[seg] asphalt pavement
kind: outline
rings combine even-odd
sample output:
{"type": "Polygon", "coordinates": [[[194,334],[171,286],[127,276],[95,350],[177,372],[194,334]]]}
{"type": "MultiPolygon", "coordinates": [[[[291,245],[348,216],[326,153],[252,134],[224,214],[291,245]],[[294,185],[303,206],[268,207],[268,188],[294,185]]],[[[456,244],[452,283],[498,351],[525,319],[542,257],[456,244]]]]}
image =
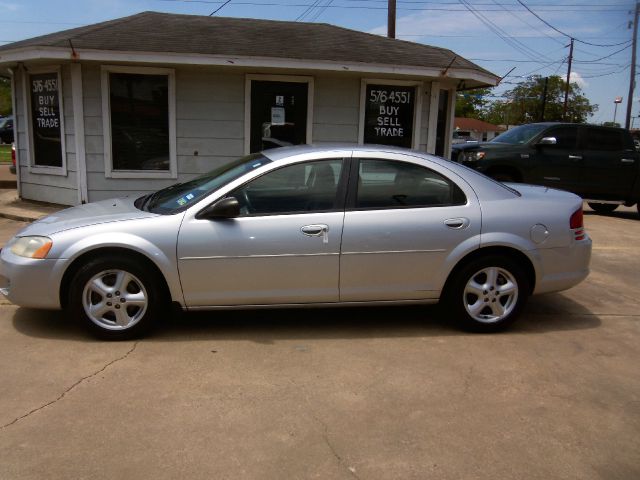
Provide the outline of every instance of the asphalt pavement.
{"type": "MultiPolygon", "coordinates": [[[[65,314],[0,305],[0,479],[175,479],[492,479],[581,479],[633,480],[640,477],[640,302],[638,287],[640,221],[632,208],[610,216],[585,215],[586,226],[594,241],[592,272],[586,281],[567,292],[533,297],[515,328],[503,334],[476,335],[459,332],[432,308],[370,308],[213,312],[175,316],[143,341],[115,343],[95,341],[65,314]]],[[[7,238],[23,224],[7,220],[0,222],[1,238],[7,238]]]]}

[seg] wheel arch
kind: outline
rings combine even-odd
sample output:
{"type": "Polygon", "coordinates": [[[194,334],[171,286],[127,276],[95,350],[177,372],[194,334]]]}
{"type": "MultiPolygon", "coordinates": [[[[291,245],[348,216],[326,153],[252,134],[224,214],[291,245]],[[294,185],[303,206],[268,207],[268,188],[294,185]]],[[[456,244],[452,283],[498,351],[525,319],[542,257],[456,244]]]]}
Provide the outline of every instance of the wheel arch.
{"type": "Polygon", "coordinates": [[[101,257],[110,256],[116,256],[134,259],[142,264],[151,271],[160,283],[160,287],[167,295],[171,296],[171,290],[164,275],[158,266],[147,256],[137,251],[128,248],[111,246],[109,247],[102,247],[90,250],[83,253],[73,260],[64,272],[60,286],[59,297],[61,308],[67,308],[69,300],[70,286],[74,277],[82,267],[90,261],[101,257]]]}
{"type": "Polygon", "coordinates": [[[445,295],[453,278],[455,278],[456,274],[470,262],[485,256],[495,255],[508,257],[516,261],[522,266],[525,271],[529,285],[529,290],[528,295],[532,294],[535,289],[536,279],[536,272],[533,263],[529,257],[521,251],[515,248],[507,246],[487,246],[474,250],[466,255],[458,261],[447,277],[444,286],[442,290],[441,297],[445,295]]]}

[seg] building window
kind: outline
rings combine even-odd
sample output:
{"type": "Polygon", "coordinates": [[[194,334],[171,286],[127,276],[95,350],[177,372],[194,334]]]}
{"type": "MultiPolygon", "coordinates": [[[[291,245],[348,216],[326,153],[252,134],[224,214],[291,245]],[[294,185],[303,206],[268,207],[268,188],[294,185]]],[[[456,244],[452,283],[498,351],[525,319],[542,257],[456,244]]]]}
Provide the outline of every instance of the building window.
{"type": "Polygon", "coordinates": [[[105,169],[107,176],[119,178],[176,178],[174,83],[173,71],[166,69],[115,67],[103,67],[103,110],[105,136],[105,169]]]}
{"type": "Polygon", "coordinates": [[[421,101],[419,84],[412,82],[363,80],[361,96],[361,111],[360,142],[366,144],[376,144],[398,146],[408,148],[417,148],[419,143],[419,112],[421,108],[421,101]]]}
{"type": "Polygon", "coordinates": [[[60,74],[59,69],[45,71],[35,70],[26,75],[26,89],[27,99],[30,116],[29,135],[30,133],[29,146],[31,153],[31,168],[40,173],[49,173],[66,175],[66,170],[64,136],[64,121],[60,74]]]}

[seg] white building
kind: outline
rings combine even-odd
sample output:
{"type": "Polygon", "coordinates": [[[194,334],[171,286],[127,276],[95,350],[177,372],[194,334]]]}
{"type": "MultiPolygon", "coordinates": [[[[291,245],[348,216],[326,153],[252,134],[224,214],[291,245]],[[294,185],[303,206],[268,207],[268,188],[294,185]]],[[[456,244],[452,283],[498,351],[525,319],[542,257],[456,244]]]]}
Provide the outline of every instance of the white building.
{"type": "Polygon", "coordinates": [[[18,189],[23,198],[71,205],[122,195],[139,195],[194,176],[247,153],[285,144],[341,142],[393,144],[444,155],[450,151],[456,90],[496,85],[498,77],[448,50],[368,34],[324,24],[193,16],[148,12],[0,46],[0,73],[12,77],[18,171],[18,189]]]}

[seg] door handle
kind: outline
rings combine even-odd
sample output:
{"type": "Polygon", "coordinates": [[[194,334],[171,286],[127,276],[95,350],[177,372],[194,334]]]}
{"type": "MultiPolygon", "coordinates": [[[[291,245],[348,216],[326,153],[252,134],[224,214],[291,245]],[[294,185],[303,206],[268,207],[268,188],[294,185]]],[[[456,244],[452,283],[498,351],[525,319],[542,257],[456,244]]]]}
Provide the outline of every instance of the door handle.
{"type": "Polygon", "coordinates": [[[575,161],[582,160],[583,157],[580,155],[570,155],[568,156],[569,160],[573,160],[575,161]]]}
{"type": "Polygon", "coordinates": [[[444,223],[446,226],[452,229],[463,229],[467,227],[470,223],[469,219],[461,217],[462,218],[453,218],[445,220],[444,223]]]}
{"type": "Polygon", "coordinates": [[[623,158],[621,160],[622,163],[634,163],[635,161],[635,159],[623,158]]]}
{"type": "Polygon", "coordinates": [[[304,235],[312,237],[323,237],[323,243],[328,243],[328,233],[329,229],[328,225],[322,224],[312,224],[314,225],[309,225],[301,227],[301,231],[304,235]]]}

